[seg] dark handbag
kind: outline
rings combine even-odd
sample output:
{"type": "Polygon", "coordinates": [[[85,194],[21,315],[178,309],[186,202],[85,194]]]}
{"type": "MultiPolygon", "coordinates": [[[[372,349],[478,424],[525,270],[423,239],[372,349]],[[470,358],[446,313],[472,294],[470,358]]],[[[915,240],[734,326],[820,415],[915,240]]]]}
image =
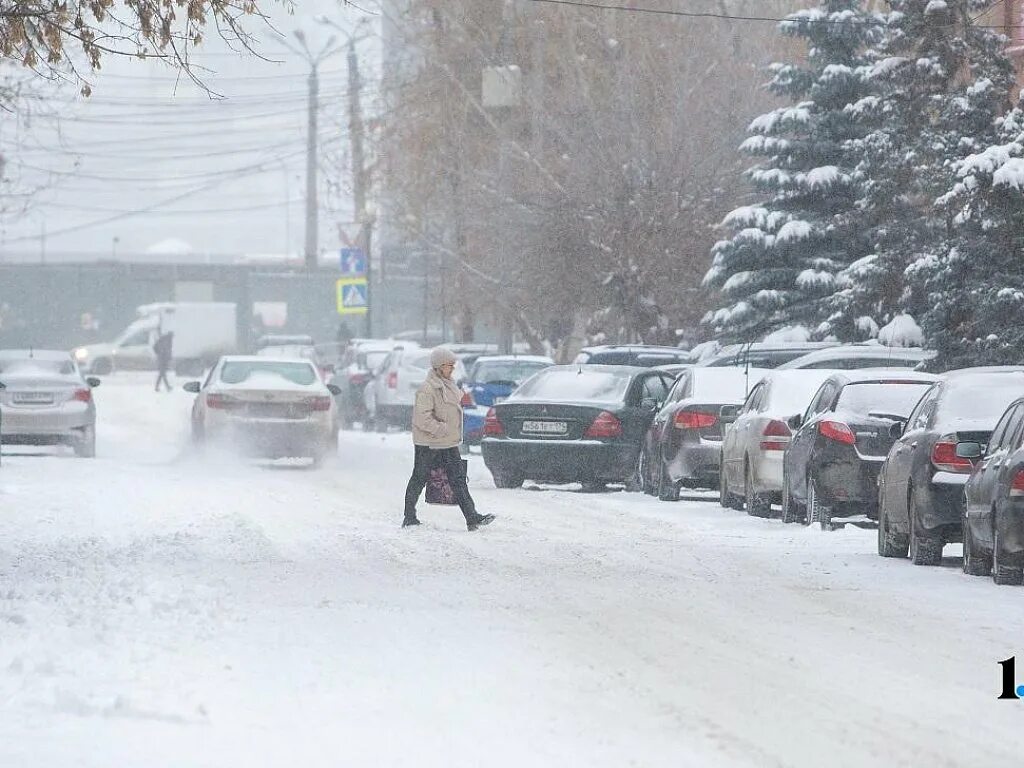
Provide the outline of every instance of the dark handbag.
{"type": "MultiPolygon", "coordinates": [[[[449,479],[446,469],[443,465],[431,469],[426,489],[425,499],[426,503],[434,505],[457,505],[454,491],[449,479]]],[[[468,463],[467,459],[461,459],[464,475],[468,476],[468,463]]]]}

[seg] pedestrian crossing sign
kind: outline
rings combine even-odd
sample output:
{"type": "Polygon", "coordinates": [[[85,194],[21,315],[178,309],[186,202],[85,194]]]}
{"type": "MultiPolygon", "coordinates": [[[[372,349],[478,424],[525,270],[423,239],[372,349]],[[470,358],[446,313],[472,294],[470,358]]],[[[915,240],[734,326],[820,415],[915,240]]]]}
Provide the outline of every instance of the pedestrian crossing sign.
{"type": "Polygon", "coordinates": [[[367,313],[369,305],[368,282],[366,278],[344,278],[337,280],[336,290],[337,300],[337,314],[342,315],[363,315],[367,313]]]}

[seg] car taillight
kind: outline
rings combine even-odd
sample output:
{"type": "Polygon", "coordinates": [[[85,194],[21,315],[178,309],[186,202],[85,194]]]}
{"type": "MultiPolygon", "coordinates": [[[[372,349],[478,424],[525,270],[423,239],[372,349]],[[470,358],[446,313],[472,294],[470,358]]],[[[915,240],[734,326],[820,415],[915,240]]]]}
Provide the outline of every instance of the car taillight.
{"type": "Polygon", "coordinates": [[[229,409],[237,405],[237,401],[233,399],[219,394],[211,393],[206,395],[206,401],[207,407],[214,409],[229,409]]]}
{"type": "Polygon", "coordinates": [[[931,456],[931,462],[937,470],[963,474],[969,474],[973,468],[973,464],[970,459],[956,456],[957,441],[955,435],[944,435],[934,444],[931,456]]]}
{"type": "Polygon", "coordinates": [[[307,402],[311,411],[326,411],[330,410],[331,404],[331,396],[315,396],[308,399],[307,402]]]}
{"type": "Polygon", "coordinates": [[[676,413],[673,420],[674,427],[680,429],[700,429],[714,426],[718,421],[717,414],[695,411],[687,411],[683,410],[676,413]]]}
{"type": "Polygon", "coordinates": [[[845,444],[854,445],[856,441],[855,436],[849,426],[844,423],[835,421],[823,420],[818,423],[819,433],[824,437],[845,444]]]}
{"type": "Polygon", "coordinates": [[[787,447],[792,434],[790,429],[785,422],[778,420],[772,420],[766,426],[762,433],[762,437],[771,439],[762,440],[760,443],[761,450],[768,451],[784,451],[787,447]]]}
{"type": "Polygon", "coordinates": [[[584,434],[584,438],[614,438],[622,435],[622,425],[619,419],[612,414],[606,411],[600,413],[594,420],[584,434]]]}
{"type": "Polygon", "coordinates": [[[502,437],[506,434],[504,428],[496,413],[494,408],[490,408],[486,414],[483,431],[484,436],[491,437],[502,437]]]}
{"type": "Polygon", "coordinates": [[[463,392],[461,400],[461,406],[471,408],[476,406],[476,403],[472,395],[472,393],[467,390],[463,392]]]}
{"type": "Polygon", "coordinates": [[[1012,479],[1009,491],[1009,496],[1014,497],[1019,497],[1024,496],[1024,470],[1018,470],[1012,479]]]}
{"type": "Polygon", "coordinates": [[[397,389],[398,385],[398,376],[397,372],[393,371],[389,373],[387,381],[387,387],[390,389],[397,389]]]}
{"type": "Polygon", "coordinates": [[[88,403],[92,401],[92,394],[91,389],[77,389],[72,396],[72,400],[88,403]]]}

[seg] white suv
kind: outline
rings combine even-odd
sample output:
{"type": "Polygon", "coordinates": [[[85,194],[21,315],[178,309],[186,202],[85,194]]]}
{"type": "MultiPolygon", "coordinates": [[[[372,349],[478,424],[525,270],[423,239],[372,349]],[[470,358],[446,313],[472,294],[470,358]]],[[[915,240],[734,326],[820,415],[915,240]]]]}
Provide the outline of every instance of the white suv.
{"type": "MultiPolygon", "coordinates": [[[[377,431],[385,431],[390,425],[410,430],[416,392],[425,380],[430,368],[430,348],[394,349],[373,373],[372,382],[364,389],[364,398],[368,420],[373,423],[377,431]]],[[[452,376],[458,381],[465,378],[465,369],[460,361],[452,376]]]]}

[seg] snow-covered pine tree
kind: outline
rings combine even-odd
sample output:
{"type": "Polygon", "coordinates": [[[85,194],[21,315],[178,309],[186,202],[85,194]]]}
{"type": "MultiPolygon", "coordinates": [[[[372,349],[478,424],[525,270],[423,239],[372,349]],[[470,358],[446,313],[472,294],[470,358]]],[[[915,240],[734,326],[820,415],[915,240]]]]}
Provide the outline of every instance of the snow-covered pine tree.
{"type": "Polygon", "coordinates": [[[953,183],[955,162],[993,142],[995,118],[1008,108],[1013,76],[1003,37],[972,22],[989,0],[890,0],[890,10],[885,16],[885,36],[877,50],[876,60],[863,72],[872,92],[847,110],[865,129],[865,137],[851,141],[851,152],[861,158],[856,174],[862,189],[858,229],[870,235],[872,251],[839,274],[837,292],[829,302],[829,329],[842,339],[875,337],[879,328],[903,312],[919,318],[930,304],[922,285],[927,266],[948,249],[948,220],[933,204],[953,183]]]}
{"type": "Polygon", "coordinates": [[[922,325],[929,342],[939,353],[932,367],[939,370],[976,365],[1024,363],[1024,261],[1024,109],[1020,106],[996,120],[997,142],[955,164],[959,181],[940,201],[940,207],[951,215],[953,235],[949,247],[941,256],[921,261],[911,269],[915,277],[924,280],[931,309],[923,315],[922,325]]]}
{"type": "Polygon", "coordinates": [[[713,262],[703,281],[705,285],[719,290],[719,308],[706,314],[703,322],[718,335],[749,341],[783,325],[803,325],[815,330],[822,318],[821,300],[832,293],[836,274],[868,253],[868,243],[851,227],[850,214],[861,193],[853,174],[856,161],[845,148],[862,130],[846,107],[860,101],[867,91],[859,73],[868,62],[865,52],[878,39],[881,23],[877,16],[863,12],[861,0],[823,0],[817,7],[794,13],[779,25],[782,33],[806,41],[806,56],[797,62],[772,64],[771,90],[791,103],[754,119],[740,150],[762,160],[747,173],[762,202],[737,208],[721,224],[732,231],[731,238],[718,242],[712,250],[713,262]]]}

